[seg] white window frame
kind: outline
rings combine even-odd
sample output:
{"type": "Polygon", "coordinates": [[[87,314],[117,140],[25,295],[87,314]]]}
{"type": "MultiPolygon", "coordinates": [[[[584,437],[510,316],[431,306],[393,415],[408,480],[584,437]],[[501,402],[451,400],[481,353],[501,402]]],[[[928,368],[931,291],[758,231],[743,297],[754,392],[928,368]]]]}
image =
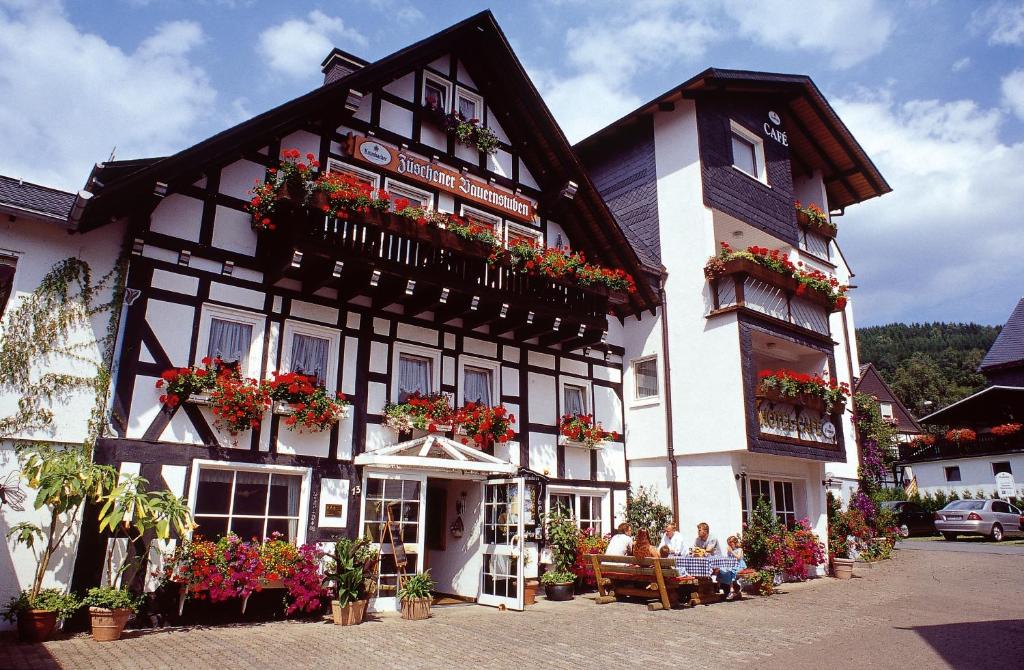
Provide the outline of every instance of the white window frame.
{"type": "Polygon", "coordinates": [[[474,216],[481,218],[490,220],[494,225],[494,234],[496,239],[500,240],[504,240],[504,222],[501,217],[479,209],[472,207],[463,204],[460,208],[460,216],[464,218],[467,216],[467,212],[474,216]]]}
{"type": "Polygon", "coordinates": [[[424,70],[424,74],[420,98],[420,103],[423,107],[427,107],[426,96],[426,89],[428,82],[432,83],[445,90],[445,103],[443,106],[443,111],[448,112],[453,109],[454,96],[452,94],[452,83],[446,79],[433,74],[424,70]]]}
{"type": "Polygon", "coordinates": [[[502,237],[505,247],[509,247],[509,233],[513,233],[520,234],[524,236],[533,237],[538,243],[543,244],[544,241],[543,232],[537,229],[519,224],[510,221],[505,224],[502,237]]]}
{"type": "Polygon", "coordinates": [[[414,187],[403,182],[397,181],[390,178],[385,178],[384,190],[388,192],[392,205],[396,199],[402,197],[410,197],[421,199],[425,202],[424,209],[429,210],[433,210],[434,202],[434,197],[432,193],[428,191],[414,187]]]}
{"type": "Polygon", "coordinates": [[[631,406],[635,407],[639,407],[661,403],[661,393],[663,382],[661,374],[661,367],[657,353],[651,355],[643,356],[630,360],[630,367],[632,374],[632,381],[633,389],[631,406]],[[657,387],[658,393],[652,396],[644,397],[639,397],[638,393],[639,389],[639,385],[637,379],[636,368],[636,364],[652,360],[655,362],[656,370],[657,387]]]}
{"type": "MultiPolygon", "coordinates": [[[[264,474],[300,475],[301,479],[299,503],[299,511],[295,542],[299,546],[305,543],[308,526],[310,489],[312,476],[311,468],[292,466],[242,463],[231,461],[222,461],[202,459],[193,459],[191,469],[191,477],[189,485],[188,503],[190,514],[194,515],[198,488],[200,468],[226,470],[234,472],[241,471],[256,472],[264,474]]],[[[222,516],[220,515],[203,515],[207,516],[222,516]]]]}
{"type": "Polygon", "coordinates": [[[465,382],[465,370],[466,366],[485,369],[491,372],[492,398],[495,402],[495,406],[501,405],[501,362],[467,355],[460,355],[458,360],[457,373],[457,401],[459,406],[465,404],[464,392],[465,382]]]}
{"type": "Polygon", "coordinates": [[[484,112],[485,110],[483,98],[478,94],[468,90],[461,86],[456,85],[455,92],[452,103],[452,109],[455,113],[459,111],[459,98],[462,97],[477,104],[478,114],[477,119],[481,127],[486,127],[484,120],[484,112]]]}
{"type": "Polygon", "coordinates": [[[398,403],[399,391],[398,379],[399,371],[399,361],[402,354],[431,359],[431,374],[432,394],[441,394],[441,363],[442,353],[440,349],[435,349],[403,342],[395,342],[392,349],[391,395],[391,402],[398,403]]]}
{"type": "Polygon", "coordinates": [[[282,336],[283,343],[279,370],[283,373],[292,372],[291,359],[294,335],[299,334],[328,340],[328,355],[325,387],[328,393],[335,393],[338,388],[337,374],[339,362],[341,334],[338,330],[294,320],[285,320],[282,336]]]}
{"type": "Polygon", "coordinates": [[[880,416],[884,419],[894,419],[894,404],[890,402],[880,401],[879,404],[879,408],[880,416]],[[888,409],[888,414],[886,413],[886,409],[888,409]]]}
{"type": "Polygon", "coordinates": [[[211,326],[211,320],[214,318],[246,324],[252,326],[252,336],[249,353],[240,369],[240,374],[244,377],[258,378],[261,373],[263,354],[263,345],[267,319],[265,315],[250,311],[209,303],[204,303],[201,309],[200,320],[196,350],[196,359],[195,364],[203,358],[210,355],[209,348],[209,341],[211,326]]]}
{"type": "Polygon", "coordinates": [[[806,480],[804,479],[754,472],[741,479],[741,483],[745,488],[743,500],[744,505],[743,514],[745,521],[749,520],[754,508],[754,504],[751,487],[751,480],[767,481],[769,485],[769,502],[774,513],[778,514],[780,510],[776,503],[775,488],[775,483],[791,484],[793,492],[793,508],[792,512],[797,522],[807,516],[806,480]]]}
{"type": "Polygon", "coordinates": [[[578,386],[584,388],[584,404],[585,402],[584,414],[593,416],[595,414],[594,407],[592,382],[586,379],[577,377],[560,376],[558,384],[558,413],[559,419],[565,414],[564,407],[564,390],[566,385],[578,386]]]}
{"type": "Polygon", "coordinates": [[[611,498],[607,489],[588,487],[548,486],[545,495],[545,509],[549,514],[552,510],[551,499],[552,495],[568,495],[572,497],[572,513],[578,523],[580,518],[580,496],[597,497],[601,498],[601,527],[598,534],[603,535],[611,532],[611,498]]]}
{"type": "Polygon", "coordinates": [[[760,137],[734,121],[730,119],[730,150],[732,153],[732,134],[738,135],[743,139],[753,144],[756,175],[752,175],[745,170],[737,166],[734,161],[735,157],[733,157],[732,167],[739,172],[768,186],[764,146],[764,140],[760,137]]]}
{"type": "Polygon", "coordinates": [[[372,181],[374,191],[380,190],[380,175],[371,171],[350,164],[333,158],[329,158],[328,163],[328,172],[350,173],[372,181]]]}

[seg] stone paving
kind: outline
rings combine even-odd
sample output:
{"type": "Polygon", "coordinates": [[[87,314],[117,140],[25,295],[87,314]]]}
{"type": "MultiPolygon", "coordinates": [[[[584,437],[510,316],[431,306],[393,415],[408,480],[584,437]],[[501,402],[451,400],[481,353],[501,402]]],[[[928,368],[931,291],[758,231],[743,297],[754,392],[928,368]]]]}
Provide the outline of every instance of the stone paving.
{"type": "Polygon", "coordinates": [[[845,667],[892,667],[893,654],[907,653],[912,667],[960,667],[959,649],[943,648],[944,624],[975,622],[975,638],[985,630],[998,632],[1003,641],[997,647],[976,639],[979,652],[972,655],[971,667],[987,667],[988,654],[1007,649],[1016,660],[1000,667],[1013,667],[1024,654],[1024,588],[1018,556],[976,555],[966,571],[963,554],[932,552],[898,552],[898,559],[871,567],[858,564],[855,580],[821,579],[785,586],[779,595],[667,612],[651,612],[635,602],[597,605],[587,596],[568,603],[540,602],[521,614],[477,606],[438,607],[429,621],[407,622],[394,615],[380,616],[357,627],[338,627],[326,622],[290,622],[130,632],[121,642],[99,644],[82,634],[35,645],[20,645],[8,639],[0,641],[0,668],[204,669],[341,667],[371,670],[378,668],[507,668],[525,666],[549,668],[615,668],[652,667],[719,668],[727,665],[798,668],[836,667],[842,659],[845,667]],[[929,626],[916,634],[912,629],[919,620],[929,626]]]}

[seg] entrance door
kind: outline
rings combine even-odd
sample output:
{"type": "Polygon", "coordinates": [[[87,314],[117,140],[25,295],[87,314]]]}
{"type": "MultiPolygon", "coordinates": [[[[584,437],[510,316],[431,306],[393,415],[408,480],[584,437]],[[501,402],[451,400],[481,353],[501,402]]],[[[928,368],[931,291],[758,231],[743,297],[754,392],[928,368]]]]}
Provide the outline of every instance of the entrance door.
{"type": "Polygon", "coordinates": [[[482,522],[483,556],[479,603],[494,606],[503,605],[510,609],[522,610],[524,586],[523,576],[524,500],[525,478],[486,481],[484,485],[483,511],[482,522]]]}

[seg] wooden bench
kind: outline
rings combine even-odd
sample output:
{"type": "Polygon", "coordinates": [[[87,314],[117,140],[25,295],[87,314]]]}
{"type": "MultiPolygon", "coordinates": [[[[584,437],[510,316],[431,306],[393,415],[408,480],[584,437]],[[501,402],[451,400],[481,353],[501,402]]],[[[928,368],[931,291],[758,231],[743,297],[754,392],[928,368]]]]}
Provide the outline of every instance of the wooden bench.
{"type": "MultiPolygon", "coordinates": [[[[635,558],[627,556],[593,555],[591,558],[599,594],[596,600],[598,605],[617,601],[617,596],[631,596],[650,601],[647,608],[652,611],[672,608],[680,603],[680,588],[699,591],[701,579],[686,575],[681,575],[676,568],[674,559],[635,558]]],[[[692,597],[687,600],[692,603],[692,597]]]]}

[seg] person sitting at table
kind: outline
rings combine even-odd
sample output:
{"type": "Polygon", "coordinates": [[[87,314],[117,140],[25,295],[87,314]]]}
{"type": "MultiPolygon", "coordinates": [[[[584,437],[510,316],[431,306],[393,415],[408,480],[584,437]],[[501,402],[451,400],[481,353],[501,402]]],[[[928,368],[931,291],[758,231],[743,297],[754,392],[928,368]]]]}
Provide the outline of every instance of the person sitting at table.
{"type": "Polygon", "coordinates": [[[632,553],[633,544],[632,531],[630,525],[624,522],[617,527],[617,533],[611,538],[605,551],[605,555],[618,556],[628,556],[632,553]]]}
{"type": "Polygon", "coordinates": [[[694,548],[702,549],[705,556],[720,556],[721,553],[718,541],[710,532],[709,526],[706,522],[702,522],[697,525],[698,535],[694,542],[694,548]]]}
{"type": "Polygon", "coordinates": [[[633,544],[632,553],[635,558],[660,558],[659,551],[651,544],[648,530],[642,529],[637,532],[633,544]]]}
{"type": "Polygon", "coordinates": [[[668,555],[673,556],[685,554],[685,545],[682,535],[678,532],[675,523],[668,523],[665,528],[659,544],[659,549],[668,548],[668,555]]]}
{"type": "Polygon", "coordinates": [[[738,539],[735,535],[727,537],[727,547],[726,556],[736,559],[738,561],[735,567],[728,569],[720,569],[718,573],[718,582],[724,594],[726,594],[726,601],[730,600],[742,598],[742,587],[736,577],[739,571],[746,568],[746,564],[743,556],[743,550],[738,539]]]}

